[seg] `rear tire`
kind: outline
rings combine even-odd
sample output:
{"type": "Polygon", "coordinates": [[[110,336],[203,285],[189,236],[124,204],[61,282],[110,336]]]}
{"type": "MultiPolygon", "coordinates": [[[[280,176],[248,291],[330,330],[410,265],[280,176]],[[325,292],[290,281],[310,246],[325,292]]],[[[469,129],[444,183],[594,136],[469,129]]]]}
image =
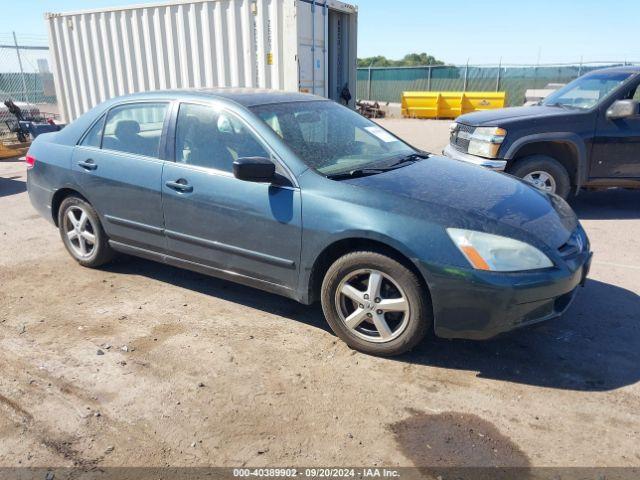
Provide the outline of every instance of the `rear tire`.
{"type": "Polygon", "coordinates": [[[62,201],[58,214],[58,221],[59,231],[63,242],[69,253],[80,265],[91,268],[99,267],[112,260],[115,254],[108,242],[108,238],[101,224],[97,213],[93,207],[85,200],[76,196],[69,196],[62,201]]]}
{"type": "Polygon", "coordinates": [[[432,326],[432,312],[429,297],[415,273],[392,258],[375,252],[359,251],[344,255],[333,263],[325,275],[322,286],[321,298],[323,311],[328,322],[334,332],[351,347],[364,353],[381,356],[399,355],[412,349],[423,339],[432,326]]]}
{"type": "Polygon", "coordinates": [[[569,198],[571,191],[571,182],[569,174],[563,165],[554,158],[544,155],[532,155],[518,160],[507,172],[511,174],[527,181],[540,189],[549,193],[553,193],[565,199],[569,198]]]}

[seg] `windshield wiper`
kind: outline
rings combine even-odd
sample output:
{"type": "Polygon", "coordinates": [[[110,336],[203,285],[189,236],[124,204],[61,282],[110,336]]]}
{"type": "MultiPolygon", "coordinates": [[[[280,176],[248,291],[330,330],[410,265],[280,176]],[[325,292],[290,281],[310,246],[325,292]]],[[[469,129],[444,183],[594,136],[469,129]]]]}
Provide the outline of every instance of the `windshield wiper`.
{"type": "Polygon", "coordinates": [[[418,153],[414,153],[403,157],[396,162],[384,168],[391,169],[409,163],[417,162],[417,161],[428,158],[429,154],[418,153]]]}
{"type": "Polygon", "coordinates": [[[389,170],[387,169],[368,168],[364,169],[355,169],[350,171],[327,175],[327,178],[334,180],[339,180],[353,178],[357,178],[382,173],[389,170]]]}
{"type": "Polygon", "coordinates": [[[566,109],[572,110],[575,109],[580,109],[582,108],[572,105],[570,105],[558,102],[554,102],[556,103],[552,103],[544,104],[544,106],[559,107],[566,109]]]}
{"type": "Polygon", "coordinates": [[[379,167],[355,169],[350,171],[327,175],[328,179],[338,180],[351,178],[355,178],[382,173],[400,168],[410,163],[416,162],[422,159],[428,158],[430,154],[422,153],[415,153],[404,156],[392,164],[379,167]]]}

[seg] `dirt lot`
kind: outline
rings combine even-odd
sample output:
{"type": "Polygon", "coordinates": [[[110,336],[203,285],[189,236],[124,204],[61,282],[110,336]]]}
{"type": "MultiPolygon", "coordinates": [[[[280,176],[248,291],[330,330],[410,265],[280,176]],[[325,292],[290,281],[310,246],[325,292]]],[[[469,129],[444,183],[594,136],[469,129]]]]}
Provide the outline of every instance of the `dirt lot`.
{"type": "MultiPolygon", "coordinates": [[[[66,254],[55,228],[34,213],[25,191],[25,166],[16,160],[0,163],[0,466],[230,466],[431,465],[640,466],[640,192],[616,191],[583,194],[573,203],[592,240],[595,258],[590,279],[565,318],[486,342],[428,340],[411,354],[395,359],[378,359],[351,351],[327,329],[319,307],[306,307],[273,295],[143,260],[126,259],[100,270],[82,269],[66,254]]],[[[393,120],[382,123],[426,149],[437,150],[446,143],[447,123],[393,120]]]]}

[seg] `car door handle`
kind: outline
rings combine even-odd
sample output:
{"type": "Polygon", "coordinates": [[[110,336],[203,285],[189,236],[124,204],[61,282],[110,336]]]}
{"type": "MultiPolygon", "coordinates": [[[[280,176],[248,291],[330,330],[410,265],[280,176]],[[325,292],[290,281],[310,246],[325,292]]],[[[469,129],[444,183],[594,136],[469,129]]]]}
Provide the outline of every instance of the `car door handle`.
{"type": "Polygon", "coordinates": [[[187,180],[179,179],[181,180],[173,181],[167,181],[165,185],[170,188],[180,192],[192,192],[193,190],[193,186],[189,185],[186,181],[187,180]]]}
{"type": "Polygon", "coordinates": [[[92,159],[86,159],[88,160],[78,162],[79,166],[86,170],[95,170],[99,167],[98,166],[92,159]]]}

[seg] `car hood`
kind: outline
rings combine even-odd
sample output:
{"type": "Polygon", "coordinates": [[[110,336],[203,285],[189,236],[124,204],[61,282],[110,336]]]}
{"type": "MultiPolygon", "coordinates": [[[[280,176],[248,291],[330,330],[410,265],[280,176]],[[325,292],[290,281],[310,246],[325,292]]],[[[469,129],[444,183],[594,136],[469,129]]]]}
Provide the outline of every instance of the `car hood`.
{"type": "Polygon", "coordinates": [[[528,241],[535,239],[555,250],[564,244],[578,225],[577,217],[568,204],[558,197],[545,194],[526,183],[511,176],[440,156],[432,156],[426,159],[407,166],[379,174],[346,180],[345,182],[377,192],[383,192],[397,197],[398,201],[392,200],[394,209],[406,210],[407,214],[427,218],[445,227],[469,228],[528,241]],[[414,200],[425,207],[416,210],[414,200]]]}
{"type": "Polygon", "coordinates": [[[566,116],[572,113],[560,107],[534,106],[529,106],[527,107],[514,107],[470,113],[461,116],[456,119],[457,122],[472,126],[501,126],[511,121],[517,120],[519,121],[528,118],[533,118],[537,119],[560,116],[566,116]]]}

